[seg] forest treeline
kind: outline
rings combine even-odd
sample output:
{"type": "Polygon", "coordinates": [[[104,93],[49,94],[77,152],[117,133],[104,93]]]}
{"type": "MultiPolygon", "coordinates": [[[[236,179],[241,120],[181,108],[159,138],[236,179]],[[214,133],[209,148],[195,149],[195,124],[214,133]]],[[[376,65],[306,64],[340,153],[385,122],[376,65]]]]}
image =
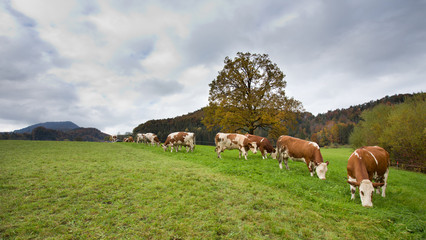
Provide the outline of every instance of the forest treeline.
{"type": "MultiPolygon", "coordinates": [[[[354,106],[344,109],[339,109],[331,111],[315,116],[308,112],[303,112],[298,115],[296,123],[292,126],[288,126],[288,135],[308,140],[317,142],[321,147],[328,146],[350,145],[354,147],[358,147],[359,143],[350,142],[351,136],[355,129],[365,121],[363,113],[374,108],[379,105],[386,106],[390,109],[394,106],[404,103],[407,99],[411,99],[416,96],[425,97],[424,93],[416,94],[400,94],[391,96],[387,96],[381,99],[354,106]]],[[[214,145],[214,137],[217,132],[222,130],[218,127],[209,132],[202,122],[204,115],[204,108],[191,113],[173,118],[148,121],[139,125],[133,130],[133,134],[150,132],[156,133],[161,141],[164,142],[169,133],[180,131],[189,131],[196,133],[196,143],[206,145],[214,145]]],[[[373,142],[371,141],[360,144],[371,145],[383,145],[391,153],[394,165],[398,162],[417,169],[415,170],[425,171],[424,162],[425,155],[417,150],[417,154],[414,158],[415,153],[405,154],[406,150],[398,150],[406,155],[400,156],[398,152],[394,152],[395,147],[392,148],[382,142],[373,142]]],[[[268,132],[259,128],[254,134],[268,138],[268,132]]],[[[424,129],[420,126],[416,126],[422,128],[418,131],[421,135],[422,140],[418,142],[423,147],[425,143],[424,134],[424,129]]],[[[268,139],[274,144],[277,139],[268,139]]]]}
{"type": "Polygon", "coordinates": [[[399,95],[387,96],[381,99],[354,106],[344,109],[338,109],[315,116],[309,112],[305,112],[299,115],[296,126],[289,127],[289,135],[300,138],[317,142],[321,146],[345,145],[349,143],[349,138],[354,128],[362,118],[361,115],[365,110],[371,109],[380,104],[389,105],[394,105],[402,103],[407,99],[419,94],[397,94],[399,95]]]}
{"type": "MultiPolygon", "coordinates": [[[[344,145],[349,144],[349,137],[354,127],[360,120],[362,111],[370,109],[381,103],[389,105],[392,105],[404,102],[406,98],[412,97],[414,94],[397,94],[399,95],[387,96],[381,99],[343,109],[339,109],[315,116],[308,112],[303,112],[298,115],[296,123],[292,126],[288,126],[289,132],[286,134],[296,137],[317,142],[321,146],[329,146],[335,144],[344,145]]],[[[133,131],[134,137],[138,133],[144,133],[151,132],[157,134],[161,141],[165,141],[169,133],[180,131],[188,131],[196,133],[197,144],[214,145],[214,137],[221,129],[218,127],[209,132],[202,122],[204,116],[204,108],[191,113],[173,118],[154,120],[150,120],[137,126],[133,131]]],[[[254,133],[264,137],[268,137],[268,132],[264,130],[260,129],[254,133]]],[[[276,139],[268,139],[274,144],[276,139]]]]}

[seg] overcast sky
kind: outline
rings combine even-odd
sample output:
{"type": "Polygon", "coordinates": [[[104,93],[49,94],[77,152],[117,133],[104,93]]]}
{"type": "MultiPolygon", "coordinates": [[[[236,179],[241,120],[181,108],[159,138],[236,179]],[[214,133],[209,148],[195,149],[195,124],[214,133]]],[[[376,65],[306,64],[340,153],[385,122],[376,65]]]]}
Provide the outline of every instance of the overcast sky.
{"type": "Polygon", "coordinates": [[[107,1],[9,0],[0,1],[0,131],[11,131],[41,122],[54,121],[72,121],[82,127],[94,127],[110,134],[130,132],[138,125],[148,120],[175,117],[189,113],[208,105],[209,85],[223,68],[225,57],[235,58],[237,52],[268,54],[271,61],[277,64],[286,76],[287,85],[286,94],[302,102],[305,110],[317,114],[340,108],[345,108],[394,94],[426,91],[426,1],[406,0],[349,1],[339,0],[276,1],[226,0],[203,1],[199,0],[107,1]]]}

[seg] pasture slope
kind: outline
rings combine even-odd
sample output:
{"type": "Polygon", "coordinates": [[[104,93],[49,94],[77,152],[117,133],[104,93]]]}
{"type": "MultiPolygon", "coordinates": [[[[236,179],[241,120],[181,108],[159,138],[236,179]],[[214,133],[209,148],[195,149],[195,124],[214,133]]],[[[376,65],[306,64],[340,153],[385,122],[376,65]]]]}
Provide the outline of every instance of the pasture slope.
{"type": "Polygon", "coordinates": [[[330,163],[326,181],[310,177],[305,164],[289,161],[290,171],[280,170],[275,159],[262,160],[260,154],[250,154],[247,161],[238,159],[238,151],[225,151],[218,160],[212,146],[197,146],[194,153],[181,152],[177,153],[164,152],[161,148],[132,143],[57,142],[45,141],[0,141],[0,239],[370,239],[426,239],[425,229],[426,175],[393,169],[390,172],[386,199],[374,194],[372,208],[362,208],[358,195],[355,201],[350,200],[349,186],[346,182],[346,163],[352,149],[322,149],[323,158],[330,163]]]}

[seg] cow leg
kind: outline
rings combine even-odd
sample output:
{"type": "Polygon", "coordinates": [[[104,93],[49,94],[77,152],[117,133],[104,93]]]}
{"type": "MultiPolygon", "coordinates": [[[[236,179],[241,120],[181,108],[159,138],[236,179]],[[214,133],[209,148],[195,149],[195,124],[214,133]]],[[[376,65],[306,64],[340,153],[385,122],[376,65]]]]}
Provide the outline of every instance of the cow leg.
{"type": "MultiPolygon", "coordinates": [[[[288,151],[287,149],[285,150],[284,151],[282,155],[282,157],[286,166],[286,169],[289,170],[288,164],[288,160],[290,156],[288,151]]],[[[282,169],[282,166],[281,167],[282,169]]]]}
{"type": "Polygon", "coordinates": [[[356,187],[350,184],[351,198],[351,200],[354,200],[355,199],[356,187]]]}
{"type": "Polygon", "coordinates": [[[264,150],[260,153],[262,153],[262,159],[267,159],[267,152],[268,151],[264,150]]]}
{"type": "Polygon", "coordinates": [[[247,160],[248,152],[249,151],[244,151],[243,154],[244,154],[245,160],[247,160]]]}
{"type": "MultiPolygon", "coordinates": [[[[383,189],[379,186],[380,187],[376,187],[376,188],[375,191],[376,189],[376,194],[380,194],[380,190],[383,189]]],[[[383,192],[383,191],[382,190],[382,192],[383,192]]]]}
{"type": "Polygon", "coordinates": [[[284,158],[284,162],[287,170],[289,170],[288,163],[288,157],[286,158],[284,158]]]}
{"type": "Polygon", "coordinates": [[[281,153],[279,158],[278,158],[280,170],[281,169],[283,168],[282,165],[283,160],[285,164],[287,170],[289,170],[288,163],[288,157],[284,157],[281,153]]]}
{"type": "Polygon", "coordinates": [[[282,169],[282,164],[283,158],[282,154],[278,154],[280,155],[277,157],[277,159],[279,163],[279,168],[282,169]]]}
{"type": "Polygon", "coordinates": [[[312,178],[314,175],[315,169],[314,171],[315,167],[315,166],[313,162],[312,162],[308,159],[306,159],[306,162],[312,178]]]}
{"type": "Polygon", "coordinates": [[[291,170],[290,169],[288,166],[288,157],[284,157],[281,153],[280,156],[278,159],[278,161],[280,165],[280,169],[283,169],[283,165],[282,163],[284,160],[285,167],[287,170],[291,170]]]}
{"type": "Polygon", "coordinates": [[[219,158],[221,158],[221,154],[220,154],[222,151],[220,147],[216,147],[216,151],[218,159],[219,158]]]}
{"type": "MultiPolygon", "coordinates": [[[[350,185],[351,196],[351,200],[354,200],[355,199],[356,187],[356,186],[351,185],[353,184],[348,184],[350,185]]],[[[348,181],[355,182],[356,182],[356,179],[352,178],[353,177],[348,176],[348,181]]]]}
{"type": "Polygon", "coordinates": [[[385,197],[385,193],[387,185],[387,181],[389,172],[389,168],[388,168],[385,173],[384,176],[384,185],[382,187],[382,197],[385,197]]]}

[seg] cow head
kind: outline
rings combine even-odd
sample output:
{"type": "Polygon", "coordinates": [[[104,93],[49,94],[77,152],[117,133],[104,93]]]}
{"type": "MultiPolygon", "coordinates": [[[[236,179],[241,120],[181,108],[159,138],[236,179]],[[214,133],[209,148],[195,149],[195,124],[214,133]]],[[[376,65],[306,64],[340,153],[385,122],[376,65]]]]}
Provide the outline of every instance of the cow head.
{"type": "Polygon", "coordinates": [[[329,163],[328,160],[327,162],[318,164],[315,170],[317,175],[319,179],[325,180],[326,178],[326,173],[328,169],[328,167],[327,167],[329,163]]]}
{"type": "Polygon", "coordinates": [[[372,201],[372,197],[374,190],[374,188],[385,185],[383,184],[385,183],[372,183],[369,179],[365,179],[360,182],[360,183],[348,180],[348,183],[355,187],[359,187],[359,191],[361,202],[363,207],[371,207],[373,206],[372,201]]]}
{"type": "Polygon", "coordinates": [[[168,148],[169,147],[164,144],[161,144],[161,147],[165,150],[163,151],[167,151],[168,148]]]}
{"type": "Polygon", "coordinates": [[[371,181],[367,179],[365,179],[360,182],[349,181],[348,179],[348,183],[352,185],[352,186],[359,187],[359,191],[361,202],[363,207],[371,207],[373,206],[372,201],[372,197],[374,190],[374,189],[373,185],[371,181]]]}
{"type": "Polygon", "coordinates": [[[257,153],[257,147],[258,149],[257,144],[256,142],[250,142],[252,143],[248,143],[248,145],[251,151],[255,154],[257,153]]]}

